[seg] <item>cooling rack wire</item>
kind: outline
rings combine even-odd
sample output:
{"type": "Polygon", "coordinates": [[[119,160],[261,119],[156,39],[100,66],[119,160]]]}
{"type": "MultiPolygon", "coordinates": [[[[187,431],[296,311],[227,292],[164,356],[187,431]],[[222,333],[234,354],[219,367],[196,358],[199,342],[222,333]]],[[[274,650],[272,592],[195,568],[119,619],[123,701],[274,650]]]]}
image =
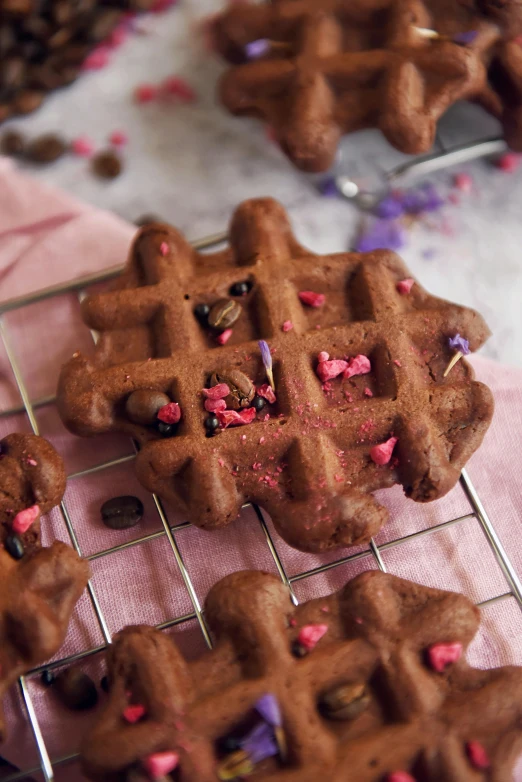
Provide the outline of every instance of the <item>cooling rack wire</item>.
{"type": "MultiPolygon", "coordinates": [[[[378,569],[387,572],[382,553],[407,542],[473,520],[477,522],[494,554],[508,587],[505,592],[477,603],[481,607],[513,597],[522,611],[522,584],[467,472],[463,469],[460,481],[469,506],[469,512],[430,527],[377,545],[373,539],[366,549],[288,577],[274,538],[259,506],[251,505],[279,577],[288,588],[294,603],[298,602],[293,588],[296,583],[363,558],[371,558],[378,569]]],[[[72,292],[81,300],[90,286],[108,281],[118,276],[123,267],[119,265],[108,270],[0,303],[0,336],[22,403],[0,412],[2,417],[25,413],[33,433],[40,434],[35,410],[55,403],[54,395],[31,399],[10,336],[5,316],[30,305],[72,292]]],[[[31,677],[36,677],[44,670],[52,670],[103,652],[111,641],[111,634],[94,587],[91,581],[88,586],[88,595],[104,642],[33,669],[18,680],[22,701],[39,757],[39,766],[10,773],[3,782],[29,780],[32,775],[40,775],[47,782],[55,780],[54,770],[74,762],[79,755],[73,754],[51,758],[46,746],[27,681],[31,677]]],[[[161,523],[160,530],[88,555],[86,559],[93,561],[165,536],[168,541],[193,610],[157,625],[161,630],[196,620],[206,645],[211,648],[212,643],[200,602],[177,541],[178,532],[190,526],[188,522],[171,525],[160,499],[153,494],[154,509],[161,523]]],[[[432,172],[444,167],[501,151],[504,144],[499,138],[464,145],[416,160],[389,173],[386,180],[395,185],[404,177],[432,172]]],[[[132,454],[92,466],[68,475],[68,482],[130,462],[135,458],[132,454]]],[[[73,519],[66,504],[62,500],[60,511],[72,545],[78,554],[82,554],[73,519]]],[[[193,242],[194,249],[209,250],[227,241],[226,233],[221,233],[193,242]]],[[[356,195],[348,187],[349,197],[356,195]]]]}

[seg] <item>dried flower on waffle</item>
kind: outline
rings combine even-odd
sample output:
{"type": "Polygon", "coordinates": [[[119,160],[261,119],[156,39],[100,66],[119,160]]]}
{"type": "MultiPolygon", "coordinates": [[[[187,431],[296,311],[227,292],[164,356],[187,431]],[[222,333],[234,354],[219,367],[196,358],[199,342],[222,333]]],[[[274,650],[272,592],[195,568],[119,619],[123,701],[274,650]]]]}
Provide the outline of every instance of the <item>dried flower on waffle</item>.
{"type": "Polygon", "coordinates": [[[397,288],[399,282],[412,278],[399,257],[388,251],[317,256],[297,244],[282,206],[267,198],[242,203],[231,220],[229,248],[213,254],[198,254],[174,228],[160,224],[144,226],[134,242],[126,270],[109,291],[90,296],[83,301],[83,317],[100,335],[93,359],[78,354],[62,369],[58,394],[59,411],[66,425],[77,434],[90,435],[110,431],[126,432],[141,444],[136,461],[137,476],[147,488],[169,499],[192,523],[210,530],[232,522],[245,501],[259,502],[271,515],[277,530],[292,546],[313,551],[368,541],[388,517],[371,493],[399,482],[412,499],[423,502],[440,498],[455,485],[463,465],[480,444],[493,413],[490,390],[474,380],[471,367],[462,359],[445,379],[442,374],[454,352],[448,338],[465,333],[471,351],[478,350],[490,332],[478,313],[431,296],[416,282],[406,297],[397,288]],[[218,346],[211,330],[195,311],[203,301],[212,306],[243,276],[252,282],[242,299],[242,313],[226,346],[218,346]],[[141,412],[154,413],[165,399],[178,403],[182,416],[167,438],[141,412]],[[303,306],[297,292],[304,290],[325,291],[325,302],[320,308],[303,306]],[[371,459],[372,448],[388,442],[397,437],[390,459],[371,459]],[[275,380],[275,393],[270,395],[267,374],[275,380]],[[294,327],[285,333],[280,325],[290,319],[294,327]],[[159,250],[165,241],[171,249],[166,257],[159,250]],[[129,405],[139,391],[138,404],[129,405]]]}
{"type": "Polygon", "coordinates": [[[215,639],[214,649],[188,663],[168,636],[147,626],[127,627],[116,635],[107,655],[111,685],[106,706],[84,740],[81,750],[84,773],[95,782],[122,779],[155,779],[143,773],[156,757],[177,768],[172,778],[190,782],[248,779],[300,782],[347,782],[403,782],[407,780],[507,780],[522,745],[522,667],[477,670],[467,664],[464,653],[479,627],[479,610],[464,596],[423,586],[377,571],[362,573],[336,594],[293,607],[286,587],[272,574],[249,571],[228,575],[208,593],[204,612],[215,639]],[[298,638],[311,635],[307,628],[324,627],[326,619],[327,629],[303,657],[293,652],[298,638]],[[136,725],[125,718],[130,702],[143,704],[145,714],[136,725]],[[444,666],[438,665],[445,647],[444,666]]]}

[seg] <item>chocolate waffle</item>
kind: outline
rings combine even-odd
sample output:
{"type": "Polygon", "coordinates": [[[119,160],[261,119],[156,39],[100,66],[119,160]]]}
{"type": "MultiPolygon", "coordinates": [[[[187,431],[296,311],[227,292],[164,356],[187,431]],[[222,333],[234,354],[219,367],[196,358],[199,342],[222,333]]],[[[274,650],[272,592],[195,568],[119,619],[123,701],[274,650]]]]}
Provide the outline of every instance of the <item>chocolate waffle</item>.
{"type": "Polygon", "coordinates": [[[209,592],[204,613],[217,642],[213,650],[188,664],[169,637],[147,626],[128,627],[116,635],[108,653],[109,701],[82,745],[83,768],[89,779],[97,781],[159,779],[142,769],[175,766],[171,777],[168,772],[160,779],[194,782],[240,779],[306,782],[322,778],[334,782],[371,782],[507,780],[522,745],[521,720],[522,668],[512,667],[478,671],[467,664],[464,654],[479,626],[479,611],[465,596],[422,586],[378,571],[362,573],[333,596],[313,600],[294,609],[287,588],[272,574],[246,571],[227,576],[209,592]],[[245,746],[258,754],[252,773],[233,775],[233,762],[244,763],[245,746]],[[273,730],[276,740],[261,744],[262,732],[273,730]],[[257,742],[245,738],[257,719],[257,742]],[[270,723],[264,728],[260,715],[270,723]]]}
{"type": "Polygon", "coordinates": [[[340,135],[364,128],[379,127],[390,143],[401,151],[414,154],[429,151],[434,141],[437,121],[448,108],[462,98],[477,101],[498,116],[505,114],[508,141],[522,145],[522,124],[512,128],[514,111],[505,98],[513,89],[518,95],[518,106],[522,106],[522,55],[515,39],[522,31],[522,5],[514,0],[353,0],[277,0],[263,4],[235,4],[214,22],[216,47],[234,66],[225,73],[220,86],[221,101],[233,114],[258,116],[268,122],[283,150],[298,167],[310,171],[322,171],[332,165],[340,135]],[[499,70],[498,88],[504,97],[493,90],[488,80],[488,68],[499,70]]]}
{"type": "MultiPolygon", "coordinates": [[[[41,548],[39,521],[40,513],[46,513],[60,502],[65,489],[65,475],[62,461],[52,446],[41,438],[33,435],[10,434],[0,442],[0,701],[10,685],[22,674],[55,654],[63,642],[71,614],[88,580],[90,567],[69,547],[60,541],[55,542],[48,548],[41,548]],[[31,523],[27,530],[14,532],[24,520],[23,514],[27,509],[35,511],[30,518],[31,523]]],[[[5,734],[4,717],[0,706],[0,742],[5,734]]]]}
{"type": "Polygon", "coordinates": [[[277,529],[289,544],[309,552],[369,541],[388,516],[370,493],[401,482],[407,495],[420,502],[438,499],[454,486],[464,464],[479,445],[491,419],[493,404],[489,389],[473,380],[472,368],[461,360],[445,378],[443,373],[453,353],[447,342],[457,331],[468,339],[471,351],[480,348],[489,332],[479,314],[428,295],[416,282],[405,296],[396,286],[410,275],[398,256],[388,251],[315,255],[297,244],[284,209],[272,199],[246,201],[237,209],[230,226],[230,247],[214,254],[198,254],[173,227],[157,224],[144,227],[133,243],[127,268],[112,290],[85,298],[82,309],[85,322],[100,333],[93,358],[77,354],[62,369],[58,391],[58,408],[66,427],[82,436],[117,430],[128,434],[141,444],[136,463],[138,479],[149,489],[168,499],[193,523],[206,529],[221,528],[236,518],[243,502],[257,502],[269,512],[277,529]],[[211,389],[238,370],[260,390],[267,379],[258,340],[268,341],[272,352],[276,400],[256,413],[247,390],[224,400],[227,413],[216,412],[217,435],[207,431],[211,389]],[[340,361],[364,355],[372,368],[368,373],[323,383],[317,374],[324,351],[340,361]],[[140,409],[129,401],[137,391],[149,393],[156,410],[169,403],[181,419],[173,428],[136,423],[140,409]],[[229,340],[225,343],[197,318],[199,311],[214,313],[216,305],[229,340]],[[375,464],[371,449],[393,438],[398,438],[390,463],[375,464]],[[229,419],[244,415],[249,425],[223,428],[229,419]],[[247,289],[247,294],[229,298],[232,291],[247,289]]]}
{"type": "Polygon", "coordinates": [[[69,84],[76,79],[88,54],[108,37],[130,10],[146,10],[153,5],[153,0],[109,0],[102,2],[95,0],[48,0],[39,3],[34,0],[0,0],[0,122],[16,114],[26,114],[38,108],[50,91],[69,84]]]}

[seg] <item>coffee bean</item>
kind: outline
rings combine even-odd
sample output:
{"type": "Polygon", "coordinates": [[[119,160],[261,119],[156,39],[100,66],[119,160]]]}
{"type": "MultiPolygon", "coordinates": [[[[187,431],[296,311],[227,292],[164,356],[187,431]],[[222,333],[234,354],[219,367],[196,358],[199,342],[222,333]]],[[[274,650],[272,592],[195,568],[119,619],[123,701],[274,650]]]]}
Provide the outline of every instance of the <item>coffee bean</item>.
{"type": "Polygon", "coordinates": [[[13,103],[13,108],[16,113],[25,114],[31,113],[40,107],[45,97],[45,93],[38,90],[22,90],[16,94],[13,103]]]}
{"type": "Polygon", "coordinates": [[[31,161],[44,164],[53,162],[60,158],[66,152],[67,146],[64,140],[55,134],[45,134],[35,139],[28,144],[25,155],[31,161]]]}
{"type": "Polygon", "coordinates": [[[221,299],[214,304],[210,310],[208,317],[208,323],[210,327],[216,330],[223,331],[233,326],[241,315],[242,309],[241,305],[236,301],[225,299],[221,299]]]}
{"type": "Polygon", "coordinates": [[[101,508],[101,515],[103,523],[108,527],[112,529],[118,530],[130,528],[139,523],[143,516],[144,510],[143,504],[139,498],[132,496],[121,496],[110,499],[103,504],[101,508]]]}
{"type": "Polygon", "coordinates": [[[50,671],[48,670],[44,670],[41,674],[40,679],[43,685],[47,687],[48,687],[54,683],[55,678],[54,674],[50,671]]]}
{"type": "Polygon", "coordinates": [[[350,720],[355,718],[367,708],[370,702],[370,697],[365,688],[365,684],[348,684],[339,686],[322,695],[319,704],[320,711],[325,717],[335,720],[350,720]]]}
{"type": "Polygon", "coordinates": [[[265,399],[264,398],[259,396],[255,396],[252,402],[252,407],[258,412],[260,412],[265,407],[266,403],[265,399]]]}
{"type": "Polygon", "coordinates": [[[211,375],[210,385],[213,386],[224,383],[229,387],[230,393],[225,400],[228,409],[239,409],[249,407],[255,395],[255,387],[249,377],[235,367],[221,369],[211,375]]]}
{"type": "Polygon", "coordinates": [[[63,704],[68,708],[74,710],[85,710],[93,708],[98,703],[98,693],[94,683],[89,676],[77,668],[68,668],[57,675],[52,686],[53,690],[63,704]]]}
{"type": "Polygon", "coordinates": [[[22,539],[18,535],[14,534],[9,534],[6,538],[4,542],[5,549],[8,553],[13,559],[17,560],[21,559],[24,555],[24,545],[22,539]]]}
{"type": "Polygon", "coordinates": [[[242,281],[244,282],[239,282],[232,285],[230,289],[230,296],[243,296],[249,293],[251,288],[251,284],[247,281],[242,281]]]}
{"type": "Polygon", "coordinates": [[[126,401],[125,410],[130,420],[137,424],[146,425],[153,425],[156,421],[157,414],[161,407],[171,402],[170,398],[162,392],[149,389],[138,389],[130,394],[126,401]]]}
{"type": "Polygon", "coordinates": [[[163,438],[168,438],[174,436],[176,433],[178,428],[178,424],[169,424],[159,420],[157,420],[155,425],[158,432],[163,438]]]}
{"type": "Polygon", "coordinates": [[[118,177],[122,170],[122,163],[120,158],[113,150],[107,150],[99,153],[92,158],[91,166],[94,173],[98,176],[105,179],[112,179],[118,177]]]}

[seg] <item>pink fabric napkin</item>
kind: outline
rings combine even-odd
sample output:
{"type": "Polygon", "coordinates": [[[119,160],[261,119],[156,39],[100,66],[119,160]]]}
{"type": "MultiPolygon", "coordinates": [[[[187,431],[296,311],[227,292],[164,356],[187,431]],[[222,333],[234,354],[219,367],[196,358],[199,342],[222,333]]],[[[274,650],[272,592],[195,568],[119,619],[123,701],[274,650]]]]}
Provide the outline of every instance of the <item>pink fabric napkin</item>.
{"type": "MultiPolygon", "coordinates": [[[[37,183],[16,171],[6,160],[0,159],[0,301],[124,262],[134,228],[115,217],[37,183]]],[[[496,397],[496,414],[483,446],[468,465],[470,475],[518,573],[522,573],[522,551],[519,541],[522,500],[520,491],[522,439],[522,372],[474,357],[478,377],[491,387],[496,397]]],[[[193,606],[167,538],[160,534],[148,542],[92,560],[93,585],[111,634],[128,623],[160,623],[193,612],[193,606]]],[[[508,591],[507,583],[476,518],[470,517],[454,525],[384,549],[381,556],[390,572],[431,586],[461,591],[478,603],[508,591]]],[[[150,497],[135,481],[130,461],[105,470],[69,479],[65,502],[85,556],[163,529],[150,497]],[[143,499],[146,511],[143,522],[134,529],[118,532],[103,527],[98,514],[102,501],[119,494],[135,494],[143,499]]],[[[54,393],[57,373],[62,362],[77,349],[92,349],[90,333],[80,322],[77,296],[69,294],[7,314],[5,325],[32,400],[54,393]]],[[[210,586],[227,573],[247,567],[276,571],[264,534],[251,508],[225,530],[208,534],[191,526],[176,532],[176,541],[198,598],[202,603],[210,586]]],[[[522,615],[513,597],[483,607],[483,625],[468,654],[473,664],[484,667],[522,662],[522,615]]],[[[458,485],[448,496],[433,504],[421,505],[405,500],[400,487],[379,493],[379,498],[390,510],[390,520],[376,539],[378,546],[472,512],[462,488],[458,485]]],[[[327,594],[364,569],[377,567],[369,549],[342,550],[317,557],[292,550],[274,533],[269,524],[282,564],[290,577],[361,551],[361,556],[322,573],[293,582],[299,600],[327,594]]],[[[64,456],[69,476],[110,459],[133,454],[129,440],[114,436],[85,441],[66,433],[52,404],[36,409],[40,433],[50,439],[64,456]]],[[[53,759],[76,751],[80,735],[94,714],[77,715],[64,710],[36,678],[28,682],[46,745],[53,759]]],[[[35,746],[15,687],[6,702],[10,734],[0,753],[24,769],[38,764],[35,746]]],[[[80,652],[102,643],[102,636],[87,595],[80,600],[61,656],[80,652]]],[[[0,348],[0,411],[21,403],[5,353],[0,348]]],[[[188,656],[203,648],[202,636],[194,618],[169,630],[188,656]]],[[[60,512],[54,511],[43,525],[45,539],[70,540],[60,512]]],[[[0,416],[0,437],[12,430],[30,431],[25,415],[0,416]]],[[[85,660],[81,666],[98,681],[103,674],[103,654],[85,660]]],[[[82,778],[73,766],[56,767],[56,778],[70,781],[82,778]]],[[[522,782],[521,766],[515,776],[522,782]]],[[[170,521],[178,520],[169,510],[170,521]]]]}

